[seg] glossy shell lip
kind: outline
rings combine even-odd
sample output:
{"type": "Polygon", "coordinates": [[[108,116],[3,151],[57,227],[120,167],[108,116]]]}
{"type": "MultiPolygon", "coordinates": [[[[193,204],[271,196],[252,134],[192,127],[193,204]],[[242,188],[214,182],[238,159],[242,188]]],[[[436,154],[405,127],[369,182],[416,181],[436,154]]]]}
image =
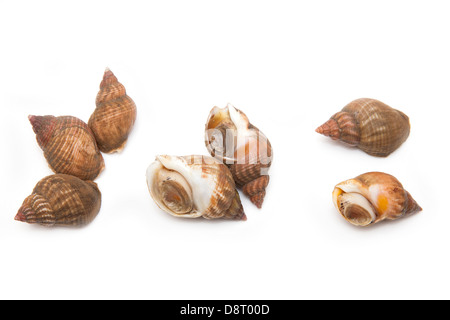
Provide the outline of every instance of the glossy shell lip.
{"type": "MultiPolygon", "coordinates": [[[[189,176],[185,167],[185,163],[177,157],[165,155],[156,156],[156,160],[151,164],[149,166],[146,173],[148,189],[151,195],[158,207],[173,216],[185,218],[197,218],[202,215],[201,211],[196,209],[187,214],[179,214],[175,213],[162,202],[158,193],[157,186],[157,175],[158,171],[165,168],[169,170],[174,170],[181,174],[189,183],[189,176]]],[[[199,201],[195,202],[196,197],[194,195],[194,205],[204,207],[199,201]]]]}
{"type": "Polygon", "coordinates": [[[344,191],[338,184],[333,192],[333,201],[336,208],[347,221],[356,226],[367,226],[374,222],[376,218],[376,213],[370,202],[361,194],[356,190],[350,190],[344,186],[343,187],[348,191],[344,191]],[[341,205],[341,200],[352,204],[345,206],[341,205]],[[355,214],[356,210],[359,213],[355,214]],[[351,207],[351,206],[353,206],[353,211],[351,207]]]}

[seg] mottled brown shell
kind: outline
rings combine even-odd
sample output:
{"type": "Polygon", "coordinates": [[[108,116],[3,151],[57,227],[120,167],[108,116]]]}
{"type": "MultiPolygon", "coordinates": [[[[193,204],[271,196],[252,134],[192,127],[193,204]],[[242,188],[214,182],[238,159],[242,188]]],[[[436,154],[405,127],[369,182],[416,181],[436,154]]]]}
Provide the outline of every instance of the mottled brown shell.
{"type": "Polygon", "coordinates": [[[69,116],[64,116],[56,117],[48,115],[49,116],[29,116],[29,120],[36,135],[37,142],[43,151],[50,168],[56,173],[70,174],[84,180],[94,180],[104,168],[104,160],[99,150],[95,139],[91,131],[85,122],[75,117],[69,116]]]}
{"type": "Polygon", "coordinates": [[[33,224],[40,224],[46,226],[82,226],[91,222],[97,215],[100,209],[101,203],[101,194],[96,183],[89,181],[84,181],[74,176],[63,174],[54,174],[44,178],[37,183],[31,195],[26,198],[15,217],[16,220],[33,224]]]}
{"type": "Polygon", "coordinates": [[[409,118],[404,113],[374,99],[363,98],[352,101],[339,112],[334,115],[325,123],[316,129],[316,132],[359,148],[372,156],[386,157],[394,151],[408,138],[410,131],[410,127],[409,118]]]}
{"type": "Polygon", "coordinates": [[[369,172],[342,182],[335,186],[333,193],[333,201],[336,208],[347,221],[357,226],[366,226],[386,220],[395,220],[409,215],[422,210],[422,209],[412,197],[409,192],[404,189],[402,185],[394,176],[381,172],[369,172]]]}
{"type": "Polygon", "coordinates": [[[227,164],[233,176],[237,187],[242,188],[243,191],[258,208],[261,208],[269,181],[268,171],[272,162],[272,148],[270,143],[266,136],[256,127],[250,123],[246,115],[241,111],[229,104],[224,108],[214,107],[210,113],[205,128],[205,143],[208,150],[211,155],[227,164]]]}
{"type": "Polygon", "coordinates": [[[228,168],[217,160],[211,157],[195,155],[191,156],[171,156],[165,155],[156,157],[156,161],[147,168],[147,182],[150,194],[160,208],[173,216],[187,218],[195,218],[202,217],[208,219],[218,219],[247,220],[232,176],[228,168]]]}
{"type": "Polygon", "coordinates": [[[137,112],[135,103],[126,93],[125,87],[121,84],[110,70],[106,68],[96,99],[96,108],[90,118],[88,124],[95,136],[99,148],[102,152],[109,153],[121,151],[124,147],[135,122],[137,112]]]}

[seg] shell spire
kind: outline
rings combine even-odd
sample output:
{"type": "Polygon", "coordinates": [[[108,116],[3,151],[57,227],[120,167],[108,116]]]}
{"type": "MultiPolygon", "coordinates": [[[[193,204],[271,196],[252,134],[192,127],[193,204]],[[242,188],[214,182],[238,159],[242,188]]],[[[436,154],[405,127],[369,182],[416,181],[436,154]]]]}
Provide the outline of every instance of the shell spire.
{"type": "Polygon", "coordinates": [[[315,131],[318,133],[331,138],[335,140],[339,139],[340,135],[340,132],[339,127],[335,119],[330,119],[322,125],[318,127],[315,131]]]}
{"type": "Polygon", "coordinates": [[[28,118],[33,130],[36,135],[36,138],[40,146],[46,146],[52,135],[57,122],[55,117],[51,116],[41,116],[29,115],[28,118]]]}
{"type": "Polygon", "coordinates": [[[101,82],[99,87],[102,89],[105,87],[118,82],[118,80],[117,78],[109,68],[107,67],[105,70],[102,81],[101,82]]]}

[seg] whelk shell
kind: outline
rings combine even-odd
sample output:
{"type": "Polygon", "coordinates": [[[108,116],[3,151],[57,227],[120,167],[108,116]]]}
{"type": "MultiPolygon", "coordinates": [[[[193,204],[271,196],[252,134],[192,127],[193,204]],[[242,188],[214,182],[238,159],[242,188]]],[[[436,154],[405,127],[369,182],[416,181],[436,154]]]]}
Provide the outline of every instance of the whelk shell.
{"type": "Polygon", "coordinates": [[[100,209],[101,203],[101,194],[95,182],[89,181],[84,181],[74,176],[63,174],[54,174],[44,178],[37,183],[31,195],[26,198],[15,217],[15,220],[30,223],[40,224],[46,226],[81,226],[90,223],[97,215],[100,209]]]}
{"type": "Polygon", "coordinates": [[[409,118],[404,113],[389,106],[375,99],[362,98],[353,101],[347,105],[339,112],[334,115],[326,122],[315,131],[336,140],[339,140],[351,146],[355,146],[373,156],[386,157],[394,151],[408,138],[410,131],[410,125],[409,118]]]}
{"type": "Polygon", "coordinates": [[[377,223],[386,219],[393,220],[403,217],[422,210],[422,209],[411,196],[403,187],[401,183],[393,176],[382,172],[369,172],[352,179],[347,180],[338,184],[333,191],[333,202],[336,208],[347,221],[357,226],[367,226],[371,224],[377,223]]]}
{"type": "Polygon", "coordinates": [[[272,148],[270,143],[266,136],[260,130],[250,123],[247,117],[243,112],[229,104],[224,108],[214,107],[210,113],[205,126],[205,144],[210,154],[224,163],[228,165],[236,183],[257,207],[261,208],[266,192],[266,188],[269,182],[269,177],[268,172],[272,162],[272,148]]]}
{"type": "Polygon", "coordinates": [[[84,180],[94,180],[104,168],[104,160],[97,146],[96,141],[91,131],[85,122],[73,116],[65,116],[55,117],[50,115],[44,116],[34,116],[30,115],[28,118],[36,135],[37,142],[43,151],[50,168],[56,173],[70,174],[84,180]]]}
{"type": "Polygon", "coordinates": [[[152,198],[161,209],[170,214],[177,217],[190,218],[202,217],[208,219],[216,219],[221,218],[226,219],[247,220],[231,174],[228,168],[217,160],[211,157],[194,155],[190,156],[177,156],[161,155],[156,157],[156,161],[149,166],[146,173],[148,189],[152,198]]]}
{"type": "Polygon", "coordinates": [[[96,108],[90,118],[88,124],[94,134],[99,148],[102,152],[109,153],[121,151],[124,147],[135,122],[137,113],[135,103],[126,93],[125,87],[120,83],[112,72],[107,67],[100,85],[100,89],[96,98],[96,108]]]}

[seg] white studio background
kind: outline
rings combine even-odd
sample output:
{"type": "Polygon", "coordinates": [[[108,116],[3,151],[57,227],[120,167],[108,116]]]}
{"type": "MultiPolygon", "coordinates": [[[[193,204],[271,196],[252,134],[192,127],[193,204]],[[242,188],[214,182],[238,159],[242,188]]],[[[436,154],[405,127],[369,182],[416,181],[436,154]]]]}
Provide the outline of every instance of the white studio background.
{"type": "Polygon", "coordinates": [[[450,158],[448,154],[450,67],[450,5],[445,1],[78,1],[72,4],[59,1],[0,1],[0,104],[1,108],[0,207],[0,299],[409,299],[449,298],[450,275],[448,186],[450,158]],[[122,154],[104,155],[106,168],[96,180],[102,193],[102,206],[97,219],[82,229],[46,228],[13,220],[18,208],[40,179],[51,174],[28,120],[27,115],[73,115],[87,122],[95,107],[95,98],[106,66],[113,71],[138,106],[137,122],[122,154]],[[275,152],[271,178],[263,208],[259,210],[241,193],[248,220],[244,222],[177,219],[161,211],[149,196],[144,171],[158,154],[208,154],[204,144],[204,127],[210,108],[231,103],[241,110],[268,136],[275,152]],[[360,97],[376,98],[410,116],[412,131],[407,141],[388,158],[376,158],[315,133],[315,129],[349,102],[360,97]],[[395,175],[425,210],[408,218],[358,229],[345,221],[333,207],[330,194],[337,183],[369,171],[383,171],[395,175]]]}

